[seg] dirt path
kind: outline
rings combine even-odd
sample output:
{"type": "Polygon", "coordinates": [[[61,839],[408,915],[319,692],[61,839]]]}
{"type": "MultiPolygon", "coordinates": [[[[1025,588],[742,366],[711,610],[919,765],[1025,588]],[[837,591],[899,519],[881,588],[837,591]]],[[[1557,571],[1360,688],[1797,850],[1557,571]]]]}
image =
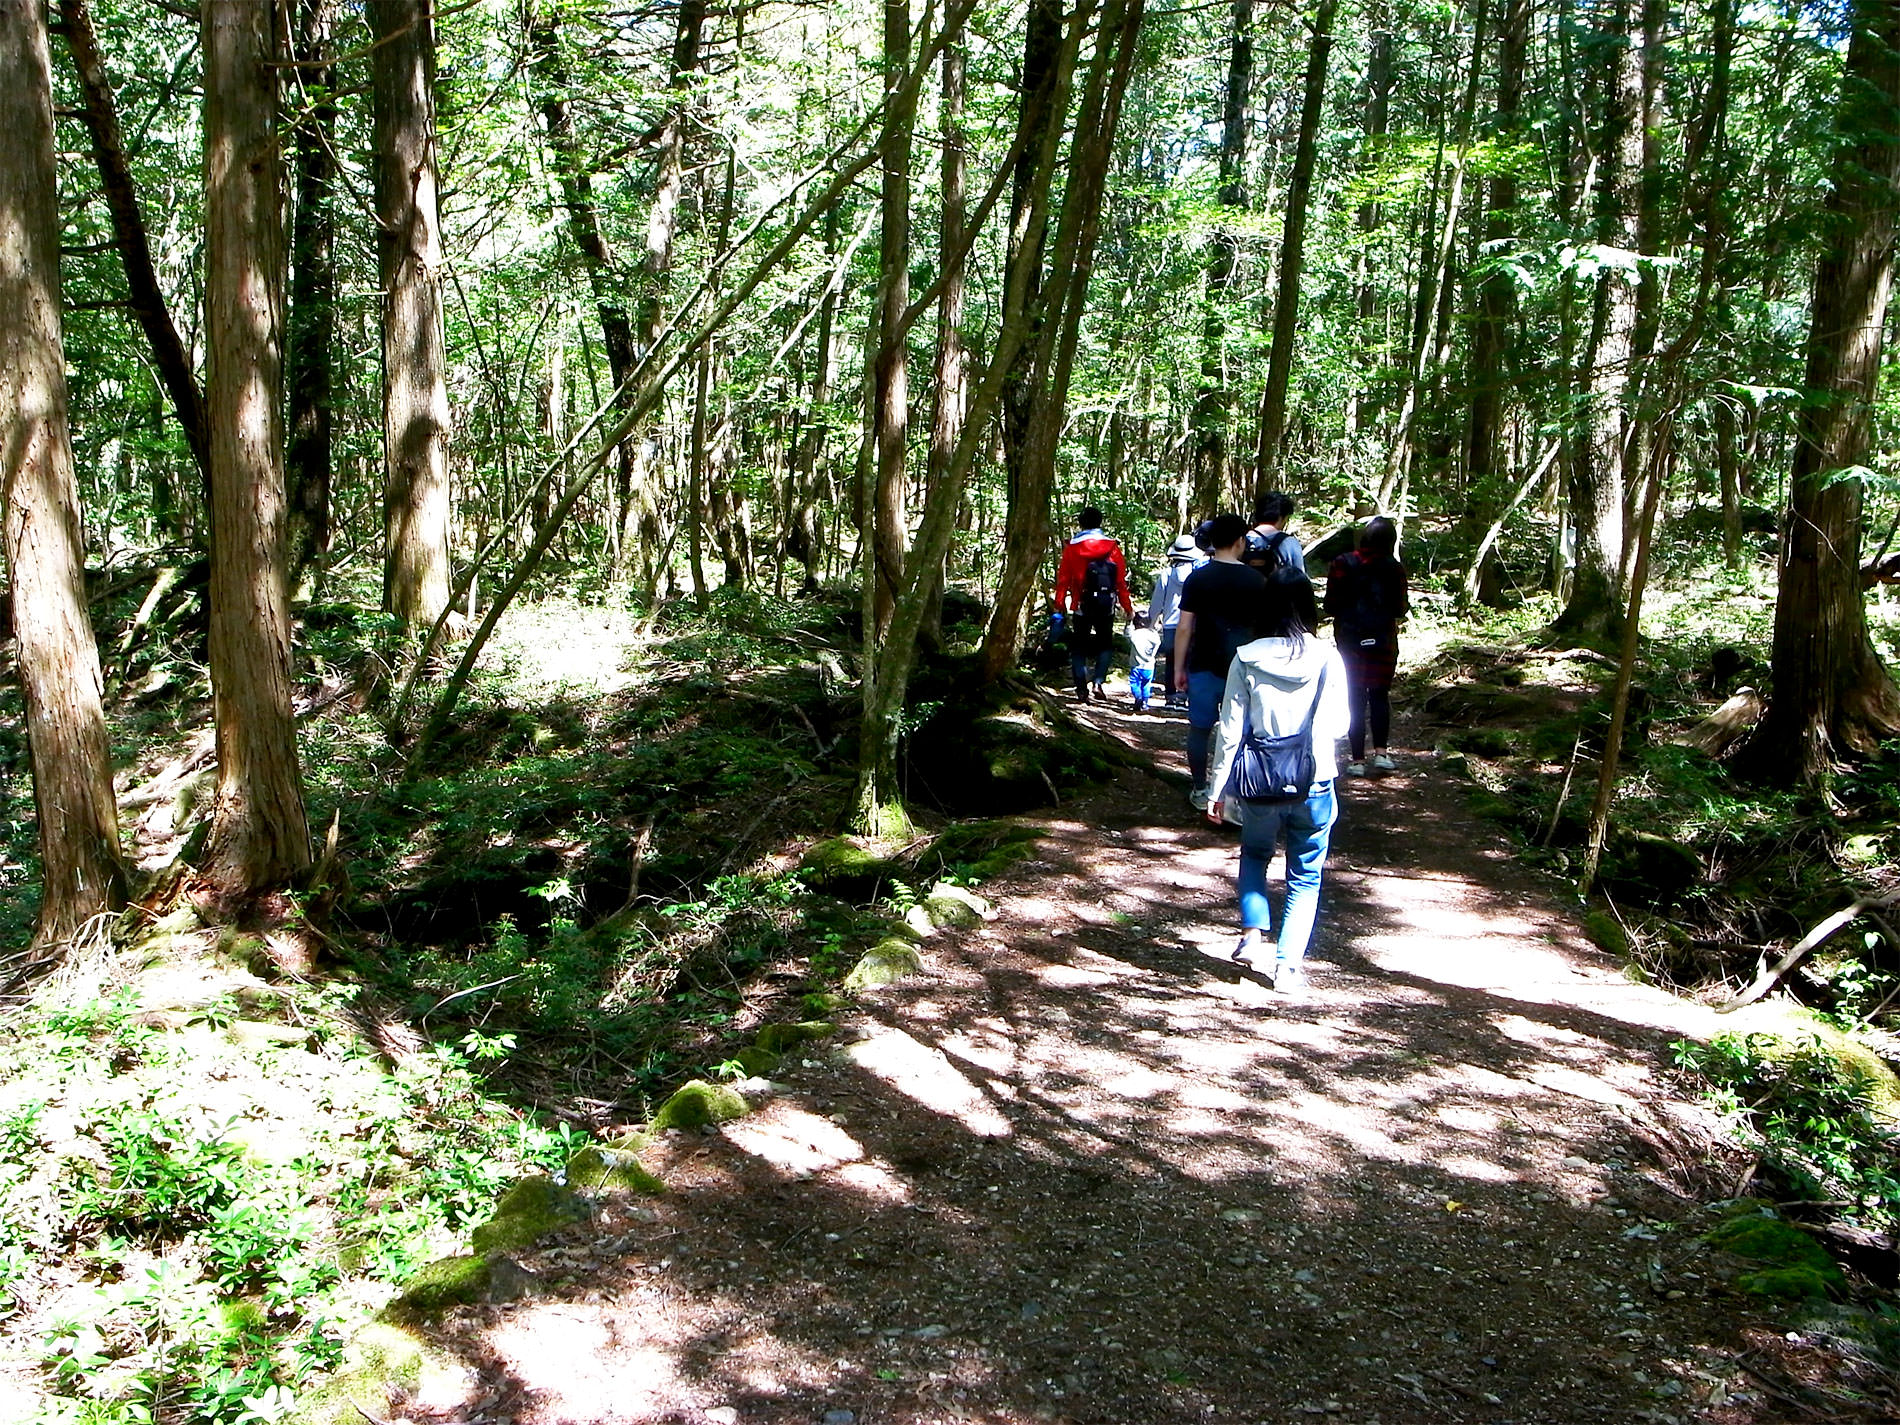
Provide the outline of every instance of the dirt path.
{"type": "Polygon", "coordinates": [[[1763,1328],[1696,1236],[1706,1221],[1691,1196],[1705,1125],[1672,1098],[1665,1074],[1670,1039],[1707,1028],[1708,1012],[1622,978],[1490,831],[1406,757],[1398,776],[1346,785],[1307,1003],[1290,1004],[1223,960],[1232,942],[1234,841],[1193,816],[1178,785],[1180,723],[1090,710],[1098,725],[1150,750],[1162,776],[1135,772],[1050,816],[1038,859],[986,887],[1000,914],[981,929],[932,937],[926,974],[871,996],[845,1037],[784,1068],[785,1090],[722,1134],[671,1138],[649,1157],[673,1190],[524,1261],[547,1285],[538,1298],[465,1312],[447,1325],[479,1377],[426,1390],[409,1414],[498,1422],[1102,1422],[1277,1421],[1785,1421],[1793,1344],[1763,1328]]]}

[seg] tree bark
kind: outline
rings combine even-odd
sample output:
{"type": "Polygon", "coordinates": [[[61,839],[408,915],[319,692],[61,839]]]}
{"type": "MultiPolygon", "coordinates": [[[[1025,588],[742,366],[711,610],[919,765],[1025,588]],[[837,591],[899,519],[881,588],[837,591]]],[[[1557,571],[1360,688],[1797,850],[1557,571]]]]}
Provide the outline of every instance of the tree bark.
{"type": "Polygon", "coordinates": [[[219,769],[217,799],[202,871],[215,898],[234,905],[281,886],[310,863],[310,852],[293,719],[290,629],[285,572],[285,502],[281,387],[285,252],[280,196],[283,174],[277,134],[279,45],[274,30],[275,8],[244,0],[201,0],[206,208],[207,419],[211,435],[213,528],[209,651],[219,769]]]}
{"type": "Polygon", "coordinates": [[[1049,536],[1049,505],[1070,377],[1099,229],[1101,200],[1144,10],[1144,0],[1113,0],[1104,8],[1083,101],[1079,108],[1060,223],[1041,301],[1043,322],[1036,334],[1035,391],[1005,543],[1004,564],[981,655],[982,680],[993,683],[1015,664],[1019,649],[1024,605],[1035,584],[1049,536]]]}
{"type": "MultiPolygon", "coordinates": [[[[1491,265],[1480,280],[1477,317],[1472,330],[1470,365],[1470,409],[1466,453],[1466,476],[1473,511],[1495,501],[1493,486],[1497,472],[1509,327],[1515,311],[1515,287],[1508,274],[1491,265]]],[[[1501,8],[1498,42],[1496,101],[1492,119],[1492,136],[1501,143],[1510,144],[1518,137],[1532,0],[1497,0],[1501,8]]],[[[1511,236],[1517,197],[1516,176],[1509,166],[1500,165],[1490,179],[1483,228],[1485,248],[1479,260],[1495,263],[1511,236]]],[[[1476,569],[1470,587],[1482,585],[1482,569],[1476,569]]]]}
{"type": "MultiPolygon", "coordinates": [[[[1196,506],[1210,514],[1223,507],[1230,497],[1229,453],[1232,394],[1228,382],[1226,346],[1226,308],[1238,265],[1239,235],[1223,224],[1210,235],[1206,246],[1200,388],[1193,415],[1196,506]]],[[[1244,212],[1248,204],[1246,180],[1247,121],[1253,62],[1253,0],[1232,0],[1233,28],[1224,103],[1217,200],[1221,208],[1244,212]]]]}
{"type": "Polygon", "coordinates": [[[313,567],[320,573],[331,550],[332,415],[332,359],[338,287],[334,253],[334,140],[336,117],[332,0],[294,0],[292,50],[301,91],[296,115],[291,125],[296,205],[292,224],[290,298],[287,347],[289,531],[289,572],[293,586],[313,567]]]}
{"type": "Polygon", "coordinates": [[[435,47],[432,0],[370,0],[368,12],[376,43],[373,55],[374,135],[379,266],[383,305],[383,349],[385,572],[384,607],[411,634],[428,628],[448,601],[450,495],[447,464],[449,417],[441,288],[442,250],[439,224],[434,114],[435,47]]]}
{"type": "Polygon", "coordinates": [[[1880,739],[1900,729],[1900,692],[1870,643],[1859,572],[1863,486],[1855,472],[1867,462],[1896,243],[1896,193],[1900,180],[1900,6],[1893,0],[1859,0],[1838,109],[1840,140],[1825,214],[1826,240],[1815,271],[1805,380],[1782,544],[1768,711],[1739,758],[1742,767],[1764,782],[1821,782],[1840,758],[1871,754],[1880,739]]]}
{"type": "Polygon", "coordinates": [[[97,915],[121,907],[125,893],[97,648],[89,618],[84,575],[84,551],[69,427],[61,307],[57,172],[48,38],[40,0],[0,0],[0,129],[10,140],[0,152],[0,494],[14,633],[32,768],[42,889],[33,947],[37,957],[53,958],[97,915]]]}
{"type": "Polygon", "coordinates": [[[1279,480],[1293,348],[1297,328],[1300,282],[1303,269],[1305,231],[1320,120],[1322,116],[1337,0],[1319,0],[1314,18],[1295,159],[1287,190],[1267,379],[1260,409],[1254,475],[1254,492],[1257,499],[1274,490],[1279,480]]]}
{"type": "Polygon", "coordinates": [[[866,634],[881,637],[890,622],[907,546],[906,463],[908,432],[908,358],[903,316],[909,304],[910,223],[909,202],[915,106],[898,102],[910,64],[910,21],[908,0],[885,0],[883,7],[886,108],[882,143],[880,269],[878,296],[878,334],[872,392],[875,480],[872,489],[872,543],[865,567],[870,617],[866,634]]]}
{"type": "MultiPolygon", "coordinates": [[[[1368,22],[1375,26],[1367,72],[1366,117],[1360,164],[1364,170],[1375,173],[1383,157],[1389,123],[1391,93],[1393,85],[1393,40],[1389,18],[1375,10],[1368,22]]],[[[1358,252],[1355,261],[1355,308],[1357,319],[1355,342],[1363,353],[1376,310],[1377,289],[1372,279],[1371,245],[1383,219],[1383,204],[1369,199],[1361,204],[1355,216],[1358,252]]],[[[1356,435],[1360,425],[1363,387],[1355,383],[1348,397],[1344,425],[1348,442],[1356,435]]]]}
{"type": "Polygon", "coordinates": [[[83,104],[80,116],[87,130],[127,284],[129,309],[146,337],[158,373],[195,463],[208,487],[209,458],[203,399],[187,352],[160,289],[121,130],[114,93],[97,40],[87,0],[59,0],[61,27],[75,63],[83,104]]]}
{"type": "MultiPolygon", "coordinates": [[[[1625,466],[1630,434],[1625,395],[1629,385],[1638,316],[1638,278],[1625,259],[1614,259],[1601,268],[1596,279],[1584,428],[1571,468],[1569,504],[1576,531],[1576,561],[1570,595],[1551,631],[1563,641],[1614,643],[1621,637],[1624,609],[1622,578],[1625,530],[1625,466]]],[[[1619,0],[1607,42],[1616,48],[1607,79],[1601,162],[1599,242],[1629,255],[1641,250],[1639,187],[1643,161],[1644,58],[1630,28],[1630,0],[1619,0]]]]}

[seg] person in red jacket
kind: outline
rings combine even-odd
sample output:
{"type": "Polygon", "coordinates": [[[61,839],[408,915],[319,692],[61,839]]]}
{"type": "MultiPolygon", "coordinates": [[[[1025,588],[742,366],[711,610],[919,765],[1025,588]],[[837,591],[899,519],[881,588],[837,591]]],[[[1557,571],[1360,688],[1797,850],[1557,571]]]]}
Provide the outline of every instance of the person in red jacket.
{"type": "Polygon", "coordinates": [[[1098,701],[1106,701],[1105,681],[1109,666],[1117,603],[1124,615],[1132,615],[1133,605],[1126,577],[1126,563],[1119,543],[1102,532],[1102,513],[1092,506],[1078,512],[1079,531],[1067,543],[1060,560],[1055,595],[1056,607],[1064,616],[1077,701],[1088,702],[1091,690],[1098,701]]]}

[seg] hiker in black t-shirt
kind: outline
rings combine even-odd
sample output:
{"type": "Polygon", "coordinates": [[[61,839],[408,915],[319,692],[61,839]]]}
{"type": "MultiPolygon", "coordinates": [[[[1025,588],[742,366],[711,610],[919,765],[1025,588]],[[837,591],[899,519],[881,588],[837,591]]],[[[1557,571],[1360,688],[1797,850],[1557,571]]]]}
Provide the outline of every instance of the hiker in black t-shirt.
{"type": "Polygon", "coordinates": [[[1197,810],[1204,810],[1211,796],[1206,785],[1209,744],[1224,692],[1228,669],[1237,648],[1255,638],[1254,624],[1265,579],[1240,561],[1249,528],[1238,515],[1224,514],[1210,522],[1206,536],[1213,558],[1187,578],[1182,591],[1175,649],[1174,688],[1189,695],[1188,757],[1192,782],[1190,800],[1197,810]]]}

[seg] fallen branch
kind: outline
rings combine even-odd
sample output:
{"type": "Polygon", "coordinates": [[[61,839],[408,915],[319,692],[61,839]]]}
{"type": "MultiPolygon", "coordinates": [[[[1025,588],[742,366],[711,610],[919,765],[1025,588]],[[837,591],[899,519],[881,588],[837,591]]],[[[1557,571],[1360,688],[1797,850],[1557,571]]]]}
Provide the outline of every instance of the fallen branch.
{"type": "Polygon", "coordinates": [[[1900,901],[1900,895],[1890,894],[1882,896],[1858,896],[1850,906],[1827,917],[1815,926],[1773,966],[1760,973],[1749,987],[1733,999],[1717,1007],[1717,1013],[1729,1013],[1761,999],[1773,991],[1815,950],[1871,908],[1886,908],[1900,901]]]}

